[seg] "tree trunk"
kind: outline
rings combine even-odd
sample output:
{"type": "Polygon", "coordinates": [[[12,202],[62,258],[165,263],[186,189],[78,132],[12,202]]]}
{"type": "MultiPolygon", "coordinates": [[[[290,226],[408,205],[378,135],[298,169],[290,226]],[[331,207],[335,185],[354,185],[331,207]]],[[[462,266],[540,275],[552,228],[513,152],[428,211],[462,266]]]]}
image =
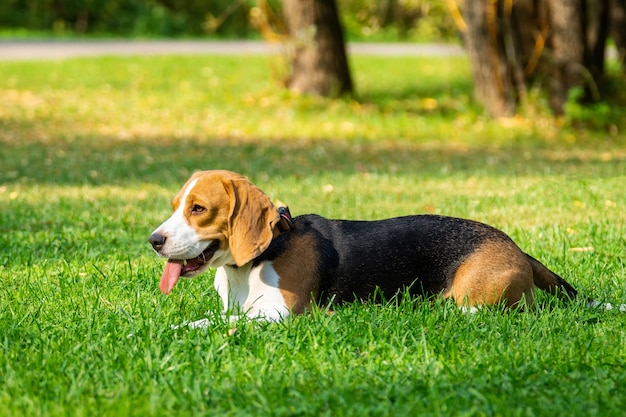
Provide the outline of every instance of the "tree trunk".
{"type": "MultiPolygon", "coordinates": [[[[536,80],[544,83],[550,106],[555,114],[563,114],[570,93],[574,87],[583,87],[587,99],[598,99],[598,86],[604,75],[605,46],[611,19],[617,20],[610,12],[610,3],[614,10],[625,4],[626,0],[465,0],[462,12],[467,25],[466,44],[474,76],[476,97],[492,116],[506,116],[514,114],[518,103],[523,100],[529,83],[536,80]]],[[[614,33],[622,33],[617,26],[613,23],[614,33]]]]}
{"type": "Polygon", "coordinates": [[[464,17],[468,28],[465,39],[474,79],[474,89],[477,100],[485,106],[489,114],[494,117],[511,116],[515,113],[516,103],[516,97],[510,69],[507,64],[501,35],[498,25],[498,7],[497,3],[480,0],[466,1],[464,17]]]}
{"type": "Polygon", "coordinates": [[[287,81],[287,85],[290,89],[305,93],[324,96],[336,96],[353,92],[353,85],[349,69],[342,28],[339,20],[337,8],[334,0],[284,0],[283,5],[286,23],[295,48],[292,64],[292,75],[287,81]]]}
{"type": "Polygon", "coordinates": [[[626,70],[626,0],[611,0],[610,3],[611,29],[610,34],[614,41],[617,49],[618,59],[622,66],[622,70],[626,70]]]}
{"type": "Polygon", "coordinates": [[[551,14],[551,74],[549,74],[549,102],[554,114],[562,114],[568,97],[568,93],[571,88],[582,85],[583,68],[585,49],[585,32],[583,6],[585,0],[548,0],[551,14]]]}
{"type": "Polygon", "coordinates": [[[610,0],[595,0],[595,5],[591,10],[591,14],[589,20],[587,34],[587,53],[585,59],[586,67],[590,70],[592,75],[595,80],[601,80],[604,75],[604,61],[606,50],[606,39],[608,38],[610,23],[610,0]]]}

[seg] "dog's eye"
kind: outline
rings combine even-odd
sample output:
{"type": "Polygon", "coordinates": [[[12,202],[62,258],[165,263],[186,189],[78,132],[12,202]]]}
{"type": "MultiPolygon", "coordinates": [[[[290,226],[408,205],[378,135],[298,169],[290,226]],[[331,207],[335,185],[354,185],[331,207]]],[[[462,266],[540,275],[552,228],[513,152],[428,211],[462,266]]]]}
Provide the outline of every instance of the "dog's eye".
{"type": "Polygon", "coordinates": [[[191,214],[200,214],[206,211],[206,208],[197,204],[192,205],[191,214]]]}

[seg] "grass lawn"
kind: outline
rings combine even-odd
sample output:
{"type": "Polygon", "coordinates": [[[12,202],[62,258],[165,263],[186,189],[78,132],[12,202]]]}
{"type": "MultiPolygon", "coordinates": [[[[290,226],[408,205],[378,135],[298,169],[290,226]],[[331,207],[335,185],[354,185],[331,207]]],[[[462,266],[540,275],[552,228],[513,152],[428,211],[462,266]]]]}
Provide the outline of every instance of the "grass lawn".
{"type": "Polygon", "coordinates": [[[224,322],[206,330],[170,329],[170,325],[201,318],[206,311],[220,311],[210,274],[180,283],[169,297],[159,293],[158,282],[163,265],[147,244],[148,234],[169,215],[171,197],[194,170],[221,168],[242,172],[273,197],[288,203],[294,215],[315,212],[330,217],[369,219],[427,212],[479,219],[507,231],[521,247],[567,279],[584,294],[607,302],[626,303],[626,115],[626,104],[618,102],[575,113],[579,119],[551,119],[539,97],[518,118],[494,121],[484,118],[472,100],[468,62],[462,58],[394,58],[354,57],[352,66],[359,95],[353,99],[327,100],[289,94],[272,79],[280,72],[280,60],[266,57],[211,57],[95,58],[45,62],[1,62],[0,76],[0,416],[303,415],[352,416],[454,415],[481,416],[622,416],[626,407],[626,312],[587,310],[583,300],[569,304],[539,295],[539,308],[523,313],[504,313],[498,308],[467,315],[445,302],[421,299],[378,305],[346,305],[331,316],[320,310],[276,324],[238,323],[233,333],[224,322]]]}

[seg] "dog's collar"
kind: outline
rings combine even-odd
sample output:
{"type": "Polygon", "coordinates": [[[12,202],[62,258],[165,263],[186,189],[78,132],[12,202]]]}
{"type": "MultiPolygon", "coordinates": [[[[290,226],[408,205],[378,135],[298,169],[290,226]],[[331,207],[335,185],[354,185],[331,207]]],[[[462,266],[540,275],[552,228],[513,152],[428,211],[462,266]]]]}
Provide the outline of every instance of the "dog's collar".
{"type": "Polygon", "coordinates": [[[280,217],[280,219],[276,227],[280,233],[292,231],[294,227],[293,222],[288,206],[279,206],[278,210],[280,217]]]}
{"type": "Polygon", "coordinates": [[[293,221],[288,207],[282,205],[278,207],[278,212],[280,217],[273,230],[273,237],[275,238],[282,233],[291,232],[294,228],[293,221]]]}

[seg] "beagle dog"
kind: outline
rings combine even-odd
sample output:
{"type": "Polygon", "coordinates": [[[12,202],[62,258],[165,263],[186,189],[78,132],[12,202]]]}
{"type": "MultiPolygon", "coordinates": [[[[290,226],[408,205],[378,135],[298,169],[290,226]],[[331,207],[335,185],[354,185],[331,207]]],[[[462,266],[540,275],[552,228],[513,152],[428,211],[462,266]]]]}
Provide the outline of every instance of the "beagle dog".
{"type": "Polygon", "coordinates": [[[172,201],[174,213],[150,235],[149,241],[158,255],[168,258],[160,282],[160,290],[168,295],[181,277],[193,277],[212,267],[217,268],[214,284],[226,312],[238,312],[249,317],[277,321],[291,314],[303,313],[314,303],[328,307],[344,302],[392,297],[407,289],[410,294],[440,295],[467,309],[502,303],[510,307],[530,305],[535,287],[574,298],[578,293],[569,283],[522,250],[502,231],[475,221],[437,215],[414,215],[375,221],[330,220],[314,214],[302,215],[292,219],[284,209],[277,208],[268,196],[243,176],[228,170],[195,172],[172,201]]]}

